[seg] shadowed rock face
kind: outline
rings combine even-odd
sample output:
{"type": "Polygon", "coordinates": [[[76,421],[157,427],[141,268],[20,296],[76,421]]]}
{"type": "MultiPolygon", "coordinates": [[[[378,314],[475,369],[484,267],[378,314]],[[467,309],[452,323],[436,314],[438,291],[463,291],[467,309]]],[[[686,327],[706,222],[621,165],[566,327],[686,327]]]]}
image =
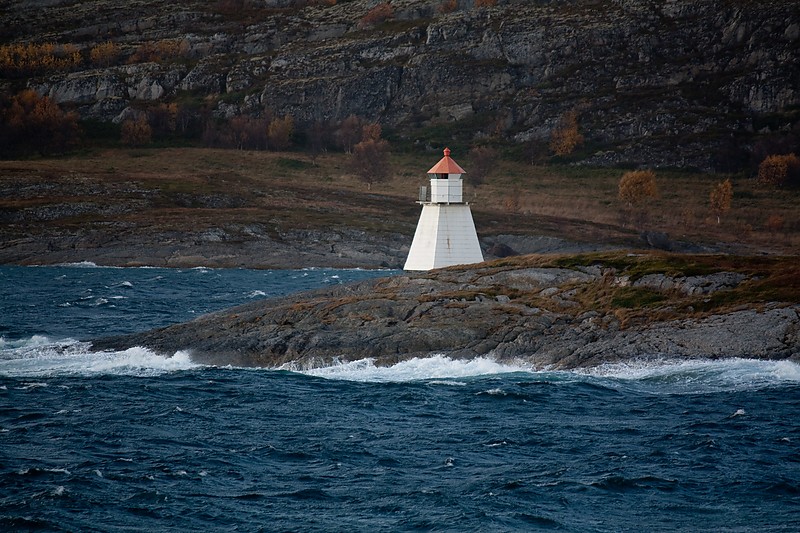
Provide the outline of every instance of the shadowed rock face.
{"type": "Polygon", "coordinates": [[[365,28],[361,21],[376,2],[360,0],[300,8],[294,3],[271,3],[240,13],[219,11],[220,2],[167,2],[148,0],[131,4],[98,0],[90,2],[11,2],[0,18],[9,40],[71,42],[88,49],[112,35],[128,57],[140,44],[180,40],[181,60],[154,61],[99,67],[85,63],[83,70],[30,79],[30,86],[89,117],[120,121],[135,102],[173,101],[180,93],[210,98],[218,117],[269,110],[294,116],[298,124],[342,119],[354,113],[407,133],[424,127],[454,124],[479,136],[498,133],[513,142],[546,141],[565,111],[577,110],[582,134],[599,149],[586,157],[591,164],[633,163],[708,168],[731,136],[747,136],[774,119],[774,127],[791,129],[792,109],[800,103],[797,87],[800,16],[793,0],[781,0],[768,4],[719,0],[678,0],[666,3],[636,0],[548,2],[507,0],[490,9],[462,8],[441,14],[439,0],[393,0],[394,16],[388,22],[365,28]]]}
{"type": "MultiPolygon", "coordinates": [[[[286,364],[314,366],[373,357],[377,364],[387,365],[405,359],[439,353],[459,358],[489,355],[501,360],[525,360],[536,367],[573,368],[647,357],[697,358],[742,357],[778,359],[800,357],[800,305],[771,305],[762,310],[748,309],[691,319],[676,317],[656,321],[641,317],[633,324],[623,324],[615,312],[589,310],[579,294],[591,288],[630,287],[629,281],[612,270],[597,266],[577,268],[494,268],[450,269],[431,273],[378,279],[277,299],[264,300],[198,318],[191,322],[139,334],[97,340],[92,345],[98,350],[146,346],[166,355],[187,349],[194,360],[208,364],[275,367],[286,364]]],[[[671,281],[679,289],[671,293],[686,296],[690,284],[703,288],[703,296],[738,285],[745,279],[734,274],[701,279],[671,281]]],[[[665,279],[649,278],[646,283],[665,285],[665,279]]]]}

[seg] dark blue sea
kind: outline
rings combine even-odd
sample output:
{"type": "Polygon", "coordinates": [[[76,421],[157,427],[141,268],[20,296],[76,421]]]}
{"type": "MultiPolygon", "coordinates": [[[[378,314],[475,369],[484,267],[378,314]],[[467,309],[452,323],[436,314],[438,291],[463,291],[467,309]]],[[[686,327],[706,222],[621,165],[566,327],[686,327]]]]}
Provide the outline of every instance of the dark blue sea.
{"type": "Polygon", "coordinates": [[[137,347],[123,352],[91,353],[88,342],[92,338],[167,325],[239,303],[394,272],[313,269],[296,271],[124,269],[83,264],[54,267],[0,267],[0,531],[130,532],[135,531],[355,531],[794,532],[800,530],[800,365],[748,360],[630,363],[580,372],[533,371],[524,364],[502,365],[488,357],[459,362],[437,354],[380,369],[367,360],[308,371],[200,366],[181,351],[170,358],[137,347]]]}

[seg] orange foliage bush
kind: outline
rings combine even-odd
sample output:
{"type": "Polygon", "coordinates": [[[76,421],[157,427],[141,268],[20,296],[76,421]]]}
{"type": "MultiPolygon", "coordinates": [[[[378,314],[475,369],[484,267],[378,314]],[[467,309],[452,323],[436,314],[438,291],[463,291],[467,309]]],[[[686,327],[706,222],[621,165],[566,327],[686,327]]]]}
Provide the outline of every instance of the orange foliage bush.
{"type": "Polygon", "coordinates": [[[127,145],[134,146],[142,146],[150,143],[152,139],[152,129],[145,115],[141,115],[136,119],[126,119],[121,126],[121,142],[127,145]]]}
{"type": "Polygon", "coordinates": [[[90,60],[95,66],[106,67],[113,65],[118,61],[120,54],[120,49],[118,45],[108,40],[107,42],[96,45],[90,51],[90,60]]]}
{"type": "Polygon", "coordinates": [[[759,165],[757,179],[760,184],[765,185],[778,187],[796,182],[800,176],[800,159],[794,153],[786,155],[771,155],[766,157],[759,165]]]}
{"type": "Polygon", "coordinates": [[[64,113],[53,100],[27,88],[0,106],[0,152],[5,155],[33,152],[44,154],[63,152],[80,144],[80,131],[77,113],[64,113]]]}
{"type": "Polygon", "coordinates": [[[475,6],[476,8],[485,7],[491,7],[496,6],[497,2],[497,0],[475,0],[475,6]]]}
{"type": "Polygon", "coordinates": [[[720,219],[722,215],[730,209],[733,196],[733,191],[730,179],[728,179],[723,182],[718,183],[710,193],[709,199],[712,212],[714,213],[717,219],[717,224],[720,224],[720,219]]]}
{"type": "Polygon", "coordinates": [[[550,148],[554,155],[559,156],[567,155],[573,152],[577,147],[583,143],[584,138],[579,132],[577,117],[577,112],[573,110],[564,113],[560,119],[559,124],[551,133],[550,148]]]}
{"type": "Polygon", "coordinates": [[[0,46],[0,74],[6,77],[22,77],[53,72],[74,70],[82,64],[82,57],[77,47],[71,44],[57,45],[50,43],[14,43],[0,46]]]}
{"type": "Polygon", "coordinates": [[[290,114],[281,118],[274,118],[269,124],[267,131],[267,135],[269,146],[272,150],[285,150],[291,146],[291,139],[294,132],[294,119],[290,114]]]}
{"type": "Polygon", "coordinates": [[[359,27],[374,27],[390,19],[394,16],[393,8],[389,2],[384,2],[373,7],[359,22],[359,27]]]}
{"type": "Polygon", "coordinates": [[[638,205],[649,199],[658,198],[658,191],[655,173],[651,170],[641,170],[637,171],[631,171],[624,173],[620,179],[618,197],[629,206],[638,205]]]}
{"type": "Polygon", "coordinates": [[[371,140],[377,140],[381,139],[382,129],[379,123],[372,123],[363,125],[361,139],[362,141],[371,140]]]}

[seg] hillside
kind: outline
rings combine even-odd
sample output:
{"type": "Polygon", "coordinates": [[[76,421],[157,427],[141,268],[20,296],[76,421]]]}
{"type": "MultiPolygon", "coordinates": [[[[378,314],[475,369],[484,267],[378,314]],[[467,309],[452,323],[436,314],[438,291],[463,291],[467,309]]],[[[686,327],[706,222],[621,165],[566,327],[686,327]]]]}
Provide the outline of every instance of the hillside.
{"type": "MultiPolygon", "coordinates": [[[[416,204],[418,186],[428,184],[426,170],[440,158],[436,153],[392,154],[393,177],[370,188],[348,171],[349,155],[330,153],[313,158],[301,153],[178,148],[98,150],[71,157],[6,161],[0,160],[0,264],[46,264],[87,261],[105,265],[130,266],[293,268],[321,266],[346,267],[400,267],[405,260],[421,208],[416,204]]],[[[622,170],[542,166],[503,160],[479,188],[470,181],[472,159],[454,152],[454,157],[467,168],[465,197],[469,200],[486,259],[512,253],[573,253],[612,248],[668,247],[675,251],[753,254],[796,254],[800,241],[800,213],[797,208],[800,191],[766,189],[747,177],[733,178],[734,197],[731,208],[718,223],[708,205],[709,193],[720,180],[720,176],[670,171],[658,171],[660,197],[646,205],[640,220],[632,220],[627,207],[616,196],[622,170]],[[649,242],[641,236],[662,236],[662,242],[649,242]]]]}
{"type": "Polygon", "coordinates": [[[239,115],[292,116],[298,131],[306,134],[315,122],[331,129],[352,114],[381,123],[394,144],[462,147],[488,142],[512,148],[517,157],[536,159],[547,153],[552,133],[572,116],[584,141],[565,160],[594,165],[643,165],[738,171],[766,153],[796,150],[800,77],[800,14],[794,0],[765,3],[746,0],[650,0],[496,1],[396,0],[384,4],[371,0],[220,0],[215,2],[139,0],[135,2],[44,0],[11,0],[0,13],[0,33],[6,58],[0,82],[8,95],[26,86],[81,114],[88,135],[99,139],[108,134],[97,123],[122,121],[163,104],[173,104],[184,134],[200,136],[211,120],[226,120],[239,115]],[[22,65],[19,46],[54,44],[55,61],[22,65]]]}

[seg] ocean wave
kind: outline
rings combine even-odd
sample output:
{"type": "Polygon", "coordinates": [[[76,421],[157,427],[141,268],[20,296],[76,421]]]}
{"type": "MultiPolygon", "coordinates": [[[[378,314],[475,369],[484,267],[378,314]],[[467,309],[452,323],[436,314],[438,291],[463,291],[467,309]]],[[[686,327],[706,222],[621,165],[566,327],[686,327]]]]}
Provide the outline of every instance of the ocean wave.
{"type": "Polygon", "coordinates": [[[4,337],[0,336],[0,351],[12,350],[27,347],[34,347],[46,345],[52,343],[53,341],[47,337],[42,335],[35,335],[30,337],[16,340],[8,340],[4,337]]]}
{"type": "Polygon", "coordinates": [[[172,372],[193,369],[201,366],[192,362],[187,352],[180,351],[169,357],[163,356],[143,347],[135,347],[122,351],[92,352],[90,343],[70,339],[55,341],[39,336],[12,342],[4,341],[0,346],[0,376],[11,377],[48,377],[70,375],[92,376],[97,375],[120,375],[150,377],[172,372]]]}
{"type": "Polygon", "coordinates": [[[468,360],[452,359],[444,355],[437,354],[423,358],[414,358],[386,367],[376,366],[371,358],[339,363],[325,367],[302,370],[298,372],[311,376],[337,380],[365,382],[401,382],[452,379],[523,372],[529,371],[529,367],[500,363],[488,357],[480,357],[468,360]]]}
{"type": "MultiPolygon", "coordinates": [[[[79,261],[81,262],[76,262],[60,263],[54,266],[60,267],[81,268],[91,268],[114,269],[120,269],[125,267],[98,265],[91,261],[79,261]]],[[[48,264],[44,266],[49,266],[48,264]]]]}
{"type": "Polygon", "coordinates": [[[687,393],[758,389],[773,386],[800,384],[800,365],[791,361],[779,361],[731,358],[716,360],[707,359],[635,361],[602,365],[589,369],[575,371],[578,374],[654,391],[664,390],[673,393],[687,393]]]}
{"type": "MultiPolygon", "coordinates": [[[[623,388],[656,393],[694,393],[758,389],[770,387],[800,384],[800,365],[790,361],[770,361],[743,359],[674,361],[662,360],[607,364],[592,368],[561,371],[535,369],[524,362],[502,363],[488,357],[469,359],[453,359],[440,353],[428,357],[414,358],[384,367],[375,365],[375,360],[371,358],[339,363],[317,368],[302,368],[284,365],[281,369],[327,379],[362,382],[401,382],[424,381],[436,384],[459,383],[456,379],[488,377],[512,373],[521,374],[520,379],[557,384],[571,384],[576,382],[611,390],[623,388]]],[[[488,394],[502,394],[501,390],[492,390],[488,394]]]]}

